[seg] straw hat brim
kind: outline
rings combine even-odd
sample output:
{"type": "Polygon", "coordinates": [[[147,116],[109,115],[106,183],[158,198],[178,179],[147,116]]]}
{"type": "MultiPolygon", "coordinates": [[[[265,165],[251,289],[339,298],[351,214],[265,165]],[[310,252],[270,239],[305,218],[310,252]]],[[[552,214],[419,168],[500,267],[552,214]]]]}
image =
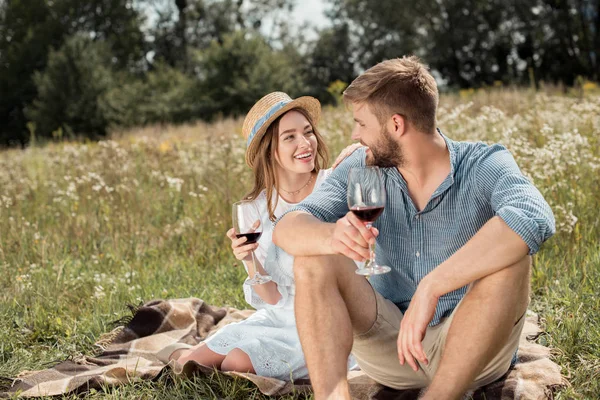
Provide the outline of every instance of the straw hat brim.
{"type": "Polygon", "coordinates": [[[269,126],[280,116],[293,109],[301,109],[307,113],[313,126],[317,126],[321,116],[321,107],[320,103],[316,98],[309,96],[304,96],[293,100],[284,106],[267,119],[257,131],[246,151],[246,163],[251,167],[253,166],[260,142],[269,126]]]}

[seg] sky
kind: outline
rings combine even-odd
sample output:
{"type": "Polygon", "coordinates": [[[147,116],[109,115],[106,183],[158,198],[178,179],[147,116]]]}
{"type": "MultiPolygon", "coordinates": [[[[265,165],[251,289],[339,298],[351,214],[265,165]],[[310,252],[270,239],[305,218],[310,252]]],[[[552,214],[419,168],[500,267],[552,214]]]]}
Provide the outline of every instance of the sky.
{"type": "MultiPolygon", "coordinates": [[[[295,5],[292,17],[290,21],[298,27],[307,22],[314,28],[321,29],[330,25],[330,22],[325,15],[324,12],[329,6],[327,0],[295,0],[295,5]]],[[[267,37],[272,25],[268,18],[265,18],[262,22],[261,30],[267,37]]],[[[311,40],[317,38],[317,35],[312,28],[306,33],[306,39],[311,40]]]]}
{"type": "Polygon", "coordinates": [[[328,7],[327,2],[322,0],[296,0],[296,4],[294,12],[297,18],[304,21],[307,21],[319,28],[322,28],[330,24],[327,19],[324,14],[325,9],[328,7]]]}
{"type": "MultiPolygon", "coordinates": [[[[324,28],[330,24],[329,20],[325,16],[324,12],[328,6],[327,0],[295,0],[295,5],[292,18],[289,19],[292,21],[297,21],[296,25],[299,26],[306,21],[316,28],[324,28]]],[[[147,18],[147,25],[153,25],[157,16],[151,7],[143,9],[143,11],[147,18]]],[[[158,7],[166,7],[169,3],[172,7],[171,0],[156,0],[155,2],[158,7]]],[[[263,31],[269,29],[271,25],[267,18],[261,22],[263,22],[263,31]]],[[[248,2],[252,4],[251,0],[248,2]]]]}

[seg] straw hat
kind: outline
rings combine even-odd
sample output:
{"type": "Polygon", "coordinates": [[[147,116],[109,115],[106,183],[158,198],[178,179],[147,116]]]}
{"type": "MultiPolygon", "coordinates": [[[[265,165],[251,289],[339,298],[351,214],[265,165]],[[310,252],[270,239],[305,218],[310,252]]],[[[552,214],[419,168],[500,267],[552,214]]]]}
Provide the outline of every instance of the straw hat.
{"type": "Polygon", "coordinates": [[[285,93],[281,92],[272,92],[259,100],[250,110],[245,118],[242,129],[242,134],[247,141],[246,162],[252,168],[255,159],[260,141],[269,126],[280,116],[292,109],[297,108],[304,110],[310,118],[310,122],[315,125],[319,122],[321,111],[320,104],[318,100],[310,96],[306,96],[293,99],[285,93]]]}

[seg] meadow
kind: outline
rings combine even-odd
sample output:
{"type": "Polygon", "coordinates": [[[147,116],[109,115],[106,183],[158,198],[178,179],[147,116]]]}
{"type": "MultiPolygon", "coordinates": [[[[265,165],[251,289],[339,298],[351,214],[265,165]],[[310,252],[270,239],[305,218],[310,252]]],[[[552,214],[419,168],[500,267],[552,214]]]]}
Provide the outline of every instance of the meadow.
{"type": "MultiPolygon", "coordinates": [[[[13,377],[23,370],[41,369],[57,361],[95,351],[94,341],[113,328],[112,322],[129,314],[126,304],[136,304],[156,298],[200,297],[211,304],[247,308],[240,288],[246,273],[230,252],[230,243],[224,234],[231,227],[230,205],[251,188],[251,174],[244,162],[244,142],[241,137],[241,119],[227,119],[210,124],[201,123],[183,126],[156,126],[114,133],[110,139],[98,143],[72,142],[38,144],[22,150],[12,149],[0,151],[0,377],[13,377]]],[[[545,333],[536,340],[550,347],[570,385],[556,393],[556,399],[600,399],[600,93],[594,91],[566,94],[501,88],[441,96],[438,125],[447,136],[457,140],[500,142],[511,150],[524,174],[534,182],[554,210],[558,231],[534,258],[531,309],[539,314],[545,333]]],[[[213,376],[182,380],[166,374],[156,382],[145,382],[89,394],[90,398],[171,399],[200,398],[264,398],[247,382],[213,376]]],[[[325,109],[320,129],[335,155],[350,142],[352,119],[348,110],[342,107],[325,109]]]]}

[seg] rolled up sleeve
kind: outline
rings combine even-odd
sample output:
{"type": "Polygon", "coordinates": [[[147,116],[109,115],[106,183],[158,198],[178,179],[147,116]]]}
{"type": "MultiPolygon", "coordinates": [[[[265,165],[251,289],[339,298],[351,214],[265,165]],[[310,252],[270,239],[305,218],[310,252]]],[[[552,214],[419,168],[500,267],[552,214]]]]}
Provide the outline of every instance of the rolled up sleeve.
{"type": "Polygon", "coordinates": [[[539,251],[541,244],[555,233],[555,219],[550,207],[536,187],[522,174],[510,152],[501,145],[494,145],[487,148],[476,167],[475,179],[483,200],[489,202],[496,215],[500,217],[512,230],[518,234],[529,247],[529,254],[534,254],[539,251]]]}

